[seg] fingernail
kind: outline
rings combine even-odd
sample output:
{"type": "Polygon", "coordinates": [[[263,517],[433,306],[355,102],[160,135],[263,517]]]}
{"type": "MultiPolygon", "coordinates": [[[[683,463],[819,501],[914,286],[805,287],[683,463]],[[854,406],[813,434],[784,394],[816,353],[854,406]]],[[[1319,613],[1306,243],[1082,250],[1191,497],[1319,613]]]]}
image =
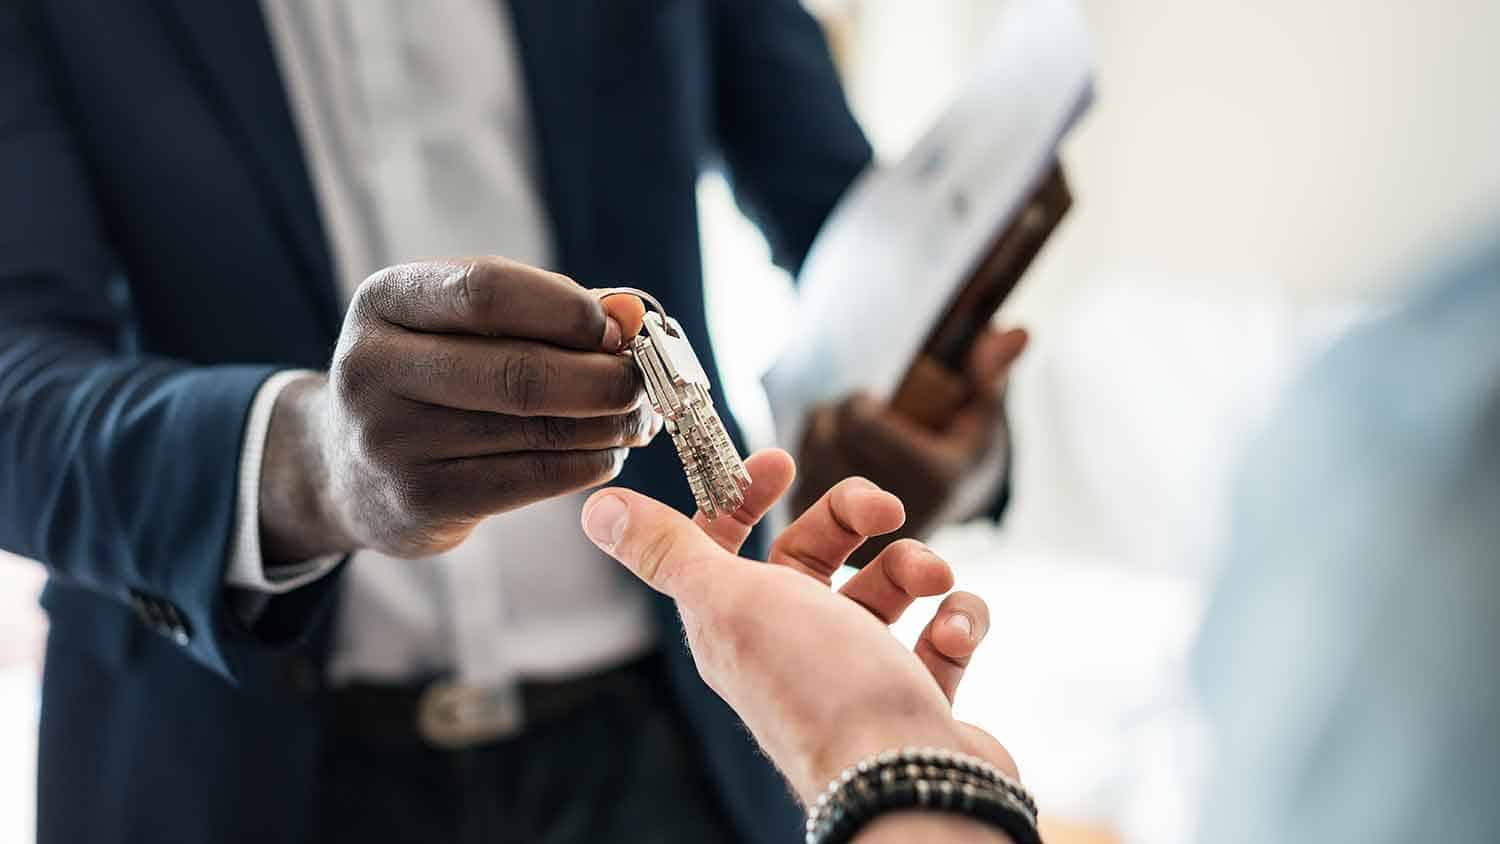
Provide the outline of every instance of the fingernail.
{"type": "Polygon", "coordinates": [[[950,616],[946,623],[950,626],[961,632],[965,639],[971,638],[973,634],[973,624],[970,618],[966,615],[962,613],[956,613],[950,616]]]}
{"type": "Polygon", "coordinates": [[[617,495],[606,495],[597,499],[584,516],[584,530],[589,538],[607,551],[612,551],[621,540],[628,520],[628,507],[617,495]]]}
{"type": "Polygon", "coordinates": [[[603,347],[606,351],[617,351],[621,348],[623,334],[622,329],[619,323],[614,317],[606,315],[606,327],[602,343],[603,347]]]}

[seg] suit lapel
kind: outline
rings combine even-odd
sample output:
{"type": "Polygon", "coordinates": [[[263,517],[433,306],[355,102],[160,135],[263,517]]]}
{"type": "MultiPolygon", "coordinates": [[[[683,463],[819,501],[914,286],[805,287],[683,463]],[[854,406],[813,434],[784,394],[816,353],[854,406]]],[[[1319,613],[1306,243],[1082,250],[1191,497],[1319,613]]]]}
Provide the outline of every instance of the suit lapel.
{"type": "Polygon", "coordinates": [[[587,278],[594,252],[591,193],[596,189],[593,134],[595,110],[594,57],[599,46],[596,3],[609,0],[509,0],[534,126],[547,203],[558,251],[559,271],[587,278]]]}
{"type": "MultiPolygon", "coordinates": [[[[259,4],[256,0],[157,0],[213,107],[254,170],[276,214],[285,238],[306,270],[304,285],[331,327],[338,326],[340,308],[317,206],[259,4]]],[[[606,0],[509,0],[533,120],[546,201],[558,250],[558,270],[588,276],[593,248],[591,193],[594,189],[594,56],[599,46],[596,4],[606,0]]]]}
{"type": "Polygon", "coordinates": [[[208,101],[256,175],[257,180],[272,207],[280,232],[304,269],[302,283],[327,325],[336,330],[340,320],[340,308],[315,198],[287,101],[287,97],[272,51],[270,37],[257,0],[158,0],[171,31],[208,96],[208,101]]]}

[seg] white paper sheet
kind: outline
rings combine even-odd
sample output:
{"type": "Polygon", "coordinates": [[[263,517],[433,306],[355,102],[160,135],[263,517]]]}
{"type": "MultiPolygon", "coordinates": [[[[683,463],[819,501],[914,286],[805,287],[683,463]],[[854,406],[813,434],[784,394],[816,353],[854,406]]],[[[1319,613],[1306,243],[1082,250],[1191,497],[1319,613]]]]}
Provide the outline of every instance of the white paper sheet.
{"type": "Polygon", "coordinates": [[[1090,50],[1083,19],[1072,0],[1011,0],[1003,9],[981,53],[980,64],[939,119],[897,165],[863,173],[824,225],[799,276],[800,298],[795,339],[764,380],[782,443],[798,443],[804,418],[811,405],[863,389],[885,398],[895,389],[938,317],[1024,199],[1048,172],[1061,138],[1086,108],[1092,93],[1090,50]]]}

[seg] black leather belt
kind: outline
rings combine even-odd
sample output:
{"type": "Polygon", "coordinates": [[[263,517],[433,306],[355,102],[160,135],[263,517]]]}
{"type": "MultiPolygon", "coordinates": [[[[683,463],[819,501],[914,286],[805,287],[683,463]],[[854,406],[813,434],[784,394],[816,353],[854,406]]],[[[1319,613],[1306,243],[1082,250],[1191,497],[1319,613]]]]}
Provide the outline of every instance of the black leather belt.
{"type": "Polygon", "coordinates": [[[644,705],[652,700],[663,679],[657,657],[650,656],[597,673],[555,682],[524,682],[516,685],[494,688],[466,686],[441,679],[414,685],[351,684],[331,692],[330,727],[337,736],[376,746],[397,747],[420,745],[454,750],[517,737],[532,729],[561,721],[599,705],[644,705]]]}

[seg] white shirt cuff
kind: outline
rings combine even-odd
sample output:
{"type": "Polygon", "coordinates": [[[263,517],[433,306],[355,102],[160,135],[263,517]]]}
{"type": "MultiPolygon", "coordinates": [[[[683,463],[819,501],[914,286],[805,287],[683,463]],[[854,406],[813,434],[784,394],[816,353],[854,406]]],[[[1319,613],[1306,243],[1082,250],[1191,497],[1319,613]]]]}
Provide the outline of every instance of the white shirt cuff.
{"type": "Polygon", "coordinates": [[[303,370],[289,370],[274,374],[263,383],[253,400],[241,448],[235,521],[226,576],[226,585],[272,594],[283,594],[318,579],[336,567],[343,557],[335,555],[284,565],[266,566],[262,556],[258,507],[261,470],[266,438],[275,402],[282,390],[296,379],[316,373],[303,370]]]}

